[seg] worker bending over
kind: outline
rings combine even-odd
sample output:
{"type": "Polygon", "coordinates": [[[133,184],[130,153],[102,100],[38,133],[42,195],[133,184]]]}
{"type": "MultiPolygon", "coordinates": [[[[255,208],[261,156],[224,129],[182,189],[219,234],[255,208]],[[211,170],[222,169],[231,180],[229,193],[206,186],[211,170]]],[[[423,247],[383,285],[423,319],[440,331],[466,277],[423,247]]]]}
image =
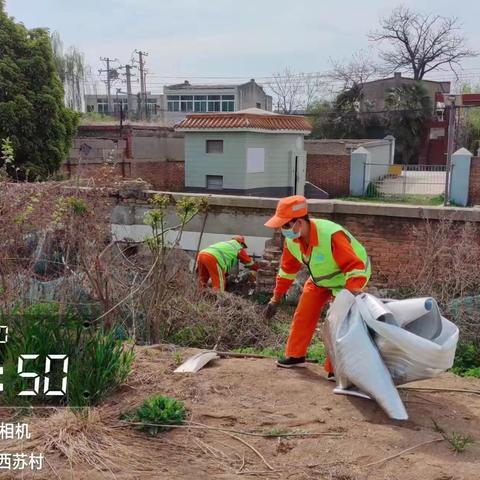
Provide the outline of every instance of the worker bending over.
{"type": "MultiPolygon", "coordinates": [[[[277,360],[277,366],[286,368],[305,365],[305,357],[323,308],[327,303],[343,289],[356,293],[362,290],[368,282],[371,272],[370,264],[365,248],[343,227],[329,220],[308,218],[307,201],[303,196],[297,195],[281,199],[277,206],[275,215],[264,224],[268,227],[280,229],[285,239],[280,268],[277,276],[273,295],[264,313],[267,320],[275,315],[278,304],[293,282],[302,265],[307,265],[310,275],[306,282],[294,315],[286,347],[285,356],[277,360]]],[[[324,365],[329,378],[334,378],[333,369],[328,357],[324,365]]]]}
{"type": "Polygon", "coordinates": [[[247,246],[244,237],[240,235],[235,235],[232,240],[216,243],[200,251],[197,261],[197,271],[200,285],[203,289],[211,278],[212,287],[221,291],[225,291],[226,276],[233,266],[237,265],[239,260],[244,266],[252,270],[256,271],[259,267],[248,254],[246,250],[247,246]]]}

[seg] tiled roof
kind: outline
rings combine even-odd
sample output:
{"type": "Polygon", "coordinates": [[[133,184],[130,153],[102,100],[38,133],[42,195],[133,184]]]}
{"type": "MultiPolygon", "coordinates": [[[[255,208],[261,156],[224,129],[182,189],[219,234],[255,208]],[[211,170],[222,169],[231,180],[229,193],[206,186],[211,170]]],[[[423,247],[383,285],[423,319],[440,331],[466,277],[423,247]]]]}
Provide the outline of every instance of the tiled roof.
{"type": "Polygon", "coordinates": [[[273,114],[270,112],[261,113],[241,112],[224,113],[190,114],[182,121],[174,129],[184,131],[213,130],[250,130],[273,131],[286,131],[311,132],[311,126],[304,116],[299,116],[273,114]]]}

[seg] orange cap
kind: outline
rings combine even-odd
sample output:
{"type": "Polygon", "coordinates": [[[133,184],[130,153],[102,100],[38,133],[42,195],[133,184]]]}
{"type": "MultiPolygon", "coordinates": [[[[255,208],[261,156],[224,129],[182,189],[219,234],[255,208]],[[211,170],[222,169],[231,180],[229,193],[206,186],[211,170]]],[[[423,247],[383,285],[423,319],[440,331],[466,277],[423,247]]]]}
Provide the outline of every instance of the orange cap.
{"type": "Polygon", "coordinates": [[[265,226],[272,228],[279,228],[294,218],[301,218],[308,214],[306,198],[300,195],[295,195],[293,196],[285,197],[278,202],[275,215],[265,223],[265,226]]]}
{"type": "Polygon", "coordinates": [[[244,236],[240,235],[236,235],[231,238],[236,241],[241,244],[245,247],[247,247],[244,236]]]}

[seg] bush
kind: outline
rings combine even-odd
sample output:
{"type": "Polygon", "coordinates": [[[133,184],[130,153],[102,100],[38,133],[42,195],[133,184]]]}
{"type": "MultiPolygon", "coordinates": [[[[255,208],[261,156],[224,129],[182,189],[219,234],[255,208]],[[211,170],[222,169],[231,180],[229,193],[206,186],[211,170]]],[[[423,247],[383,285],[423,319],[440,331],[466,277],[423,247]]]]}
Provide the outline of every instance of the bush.
{"type": "Polygon", "coordinates": [[[119,385],[123,383],[129,375],[134,358],[133,350],[125,350],[121,342],[116,340],[114,331],[105,334],[99,330],[87,335],[83,342],[80,357],[76,361],[69,374],[68,404],[72,406],[96,405],[101,401],[119,385]]]}
{"type": "MultiPolygon", "coordinates": [[[[115,339],[113,332],[106,334],[91,327],[86,328],[83,320],[75,316],[71,311],[61,312],[57,304],[35,304],[22,310],[15,310],[8,315],[3,315],[2,324],[8,326],[8,340],[2,353],[4,372],[3,380],[4,386],[3,399],[6,404],[12,405],[36,403],[67,403],[72,406],[83,406],[96,404],[126,379],[130,371],[134,356],[132,351],[125,351],[121,343],[115,339]],[[45,371],[47,355],[62,354],[68,356],[68,368],[66,390],[66,395],[50,396],[44,394],[44,385],[41,381],[45,371]],[[25,354],[37,354],[37,358],[24,360],[24,372],[37,372],[41,379],[19,377],[17,370],[19,357],[25,354]],[[18,396],[20,392],[32,389],[38,381],[38,394],[34,396],[18,396]]],[[[64,376],[62,360],[51,361],[51,373],[48,375],[50,390],[60,390],[64,376]]]]}
{"type": "Polygon", "coordinates": [[[186,415],[186,410],[183,402],[174,399],[163,395],[154,395],[146,400],[132,415],[127,414],[126,417],[135,422],[143,424],[138,427],[142,430],[147,431],[150,435],[155,436],[160,432],[168,430],[164,425],[179,425],[184,422],[186,415]]]}
{"type": "Polygon", "coordinates": [[[457,347],[457,349],[454,364],[452,370],[455,374],[468,377],[476,377],[480,378],[480,349],[477,344],[470,342],[460,342],[457,347]]]}

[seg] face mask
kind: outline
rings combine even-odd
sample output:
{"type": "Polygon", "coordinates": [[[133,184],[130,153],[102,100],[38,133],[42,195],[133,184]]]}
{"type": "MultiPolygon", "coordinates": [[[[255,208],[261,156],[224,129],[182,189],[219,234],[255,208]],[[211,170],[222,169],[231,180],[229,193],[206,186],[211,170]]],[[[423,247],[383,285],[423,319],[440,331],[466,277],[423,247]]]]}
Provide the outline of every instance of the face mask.
{"type": "Polygon", "coordinates": [[[296,239],[300,237],[300,232],[296,233],[292,230],[294,229],[283,229],[282,227],[281,231],[282,235],[286,238],[291,239],[296,239]]]}

